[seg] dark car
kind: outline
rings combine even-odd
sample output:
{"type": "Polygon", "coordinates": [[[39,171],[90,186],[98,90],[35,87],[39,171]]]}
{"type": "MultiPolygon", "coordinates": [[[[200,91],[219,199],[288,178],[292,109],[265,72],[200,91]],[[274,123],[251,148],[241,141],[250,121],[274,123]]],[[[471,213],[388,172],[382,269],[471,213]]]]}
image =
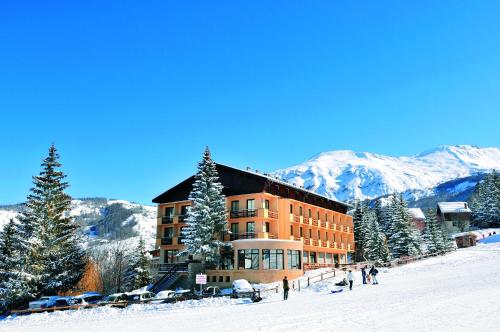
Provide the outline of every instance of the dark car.
{"type": "Polygon", "coordinates": [[[200,298],[191,290],[179,290],[178,292],[177,290],[174,296],[174,297],[176,301],[194,300],[198,300],[200,298]]]}
{"type": "Polygon", "coordinates": [[[73,297],[73,302],[74,300],[75,304],[82,305],[96,304],[103,300],[103,295],[97,292],[87,292],[80,295],[73,297]]]}

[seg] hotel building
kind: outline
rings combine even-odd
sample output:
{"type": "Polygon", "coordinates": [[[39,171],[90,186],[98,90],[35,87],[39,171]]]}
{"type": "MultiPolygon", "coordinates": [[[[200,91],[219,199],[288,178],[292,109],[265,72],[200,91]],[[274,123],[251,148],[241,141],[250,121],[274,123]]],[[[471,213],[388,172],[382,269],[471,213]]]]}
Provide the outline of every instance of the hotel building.
{"type": "MultiPolygon", "coordinates": [[[[227,213],[227,233],[219,235],[232,244],[232,248],[223,252],[220,265],[215,269],[206,271],[209,283],[226,286],[236,279],[246,279],[254,283],[279,281],[286,275],[290,280],[302,276],[305,270],[348,263],[354,250],[354,238],[352,217],[346,214],[348,205],[293,185],[268,175],[218,164],[216,166],[226,199],[227,213]]],[[[171,266],[184,262],[186,258],[177,255],[183,248],[182,228],[186,227],[185,219],[190,202],[188,198],[194,182],[194,175],[153,199],[158,206],[157,245],[160,249],[159,276],[173,270],[171,266]]]]}

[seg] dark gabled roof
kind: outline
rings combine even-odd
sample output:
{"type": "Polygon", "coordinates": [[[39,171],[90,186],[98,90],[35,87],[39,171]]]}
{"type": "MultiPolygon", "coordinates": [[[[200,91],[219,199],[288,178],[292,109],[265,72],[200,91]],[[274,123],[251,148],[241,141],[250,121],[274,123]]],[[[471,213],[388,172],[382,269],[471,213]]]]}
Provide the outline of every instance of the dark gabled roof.
{"type": "MultiPolygon", "coordinates": [[[[343,213],[346,213],[349,206],[348,204],[336,201],[308,190],[295,186],[266,174],[242,170],[232,167],[217,163],[216,166],[220,181],[224,188],[223,191],[224,195],[228,196],[266,192],[283,197],[290,198],[343,213]]],[[[153,199],[153,203],[163,203],[187,200],[191,191],[194,180],[194,175],[185,180],[153,199]]]]}

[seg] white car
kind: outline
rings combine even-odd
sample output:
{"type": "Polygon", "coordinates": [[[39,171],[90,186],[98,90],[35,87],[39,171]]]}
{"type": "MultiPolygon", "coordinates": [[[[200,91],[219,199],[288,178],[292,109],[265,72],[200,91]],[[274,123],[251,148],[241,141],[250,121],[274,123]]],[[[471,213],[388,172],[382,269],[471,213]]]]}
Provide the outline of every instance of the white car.
{"type": "Polygon", "coordinates": [[[37,300],[30,302],[29,303],[29,309],[41,309],[50,308],[54,306],[57,300],[61,298],[60,296],[45,296],[41,297],[37,300]]]}
{"type": "Polygon", "coordinates": [[[127,302],[148,303],[155,297],[155,294],[151,292],[147,291],[145,292],[141,292],[127,293],[127,302]]]}
{"type": "Polygon", "coordinates": [[[158,293],[156,295],[153,299],[152,303],[172,303],[176,301],[175,296],[175,291],[171,290],[166,290],[158,293]]]}
{"type": "Polygon", "coordinates": [[[235,298],[252,298],[252,299],[256,297],[256,294],[254,289],[250,283],[246,280],[244,279],[240,279],[238,280],[234,280],[232,284],[232,297],[235,298]]]}

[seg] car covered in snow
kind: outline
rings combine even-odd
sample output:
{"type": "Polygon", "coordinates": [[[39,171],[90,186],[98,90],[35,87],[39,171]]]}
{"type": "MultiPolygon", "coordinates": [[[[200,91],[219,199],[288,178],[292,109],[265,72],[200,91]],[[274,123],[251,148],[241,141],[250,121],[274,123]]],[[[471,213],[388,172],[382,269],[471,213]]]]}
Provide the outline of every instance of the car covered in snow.
{"type": "Polygon", "coordinates": [[[43,309],[50,308],[54,307],[55,304],[58,299],[63,298],[60,296],[43,296],[38,299],[29,303],[29,309],[43,309]]]}
{"type": "Polygon", "coordinates": [[[194,300],[198,300],[200,297],[197,295],[191,290],[177,290],[174,295],[175,300],[177,301],[194,300]]]}
{"type": "Polygon", "coordinates": [[[232,284],[232,292],[231,297],[234,298],[252,298],[252,299],[256,297],[256,291],[248,281],[244,279],[237,279],[239,280],[234,280],[232,284]]]}
{"type": "Polygon", "coordinates": [[[222,296],[222,293],[219,287],[215,286],[210,286],[203,290],[203,297],[217,297],[222,296]]]}
{"type": "Polygon", "coordinates": [[[139,292],[129,293],[127,295],[127,302],[132,303],[149,303],[155,296],[155,294],[151,292],[147,291],[143,292],[139,292]]]}
{"type": "Polygon", "coordinates": [[[75,305],[83,305],[96,304],[103,300],[104,297],[101,293],[97,292],[87,292],[73,297],[73,301],[75,305]]]}

